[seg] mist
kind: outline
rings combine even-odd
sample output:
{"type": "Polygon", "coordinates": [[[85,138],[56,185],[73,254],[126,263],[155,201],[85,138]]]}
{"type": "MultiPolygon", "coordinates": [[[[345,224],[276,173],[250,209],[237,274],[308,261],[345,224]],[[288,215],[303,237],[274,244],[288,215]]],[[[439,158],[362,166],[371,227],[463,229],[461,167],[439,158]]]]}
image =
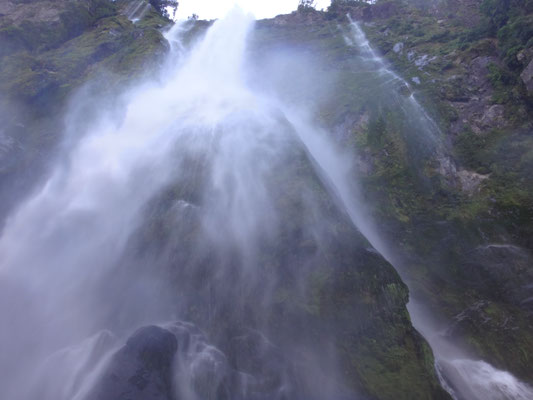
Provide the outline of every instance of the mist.
{"type": "MultiPolygon", "coordinates": [[[[349,146],[354,137],[330,130],[317,118],[337,96],[342,77],[307,45],[270,43],[265,31],[270,26],[235,7],[226,17],[190,36],[196,22],[180,21],[164,33],[170,50],[156,72],[113,95],[97,90],[102,85],[95,77],[72,97],[63,119],[62,141],[48,168],[17,205],[9,209],[0,238],[0,384],[4,398],[19,400],[102,400],[123,397],[165,399],[241,399],[342,400],[367,398],[362,389],[348,382],[365,354],[352,359],[346,349],[359,346],[358,337],[372,342],[375,328],[399,323],[422,334],[434,353],[436,366],[429,373],[438,376],[441,389],[455,399],[530,399],[531,388],[509,373],[474,357],[441,332],[446,320],[429,309],[400,250],[375,221],[372,201],[362,187],[364,157],[349,146]]],[[[398,128],[414,170],[436,160],[440,170],[456,169],[438,125],[423,108],[410,84],[392,71],[371,46],[356,21],[345,28],[339,26],[337,33],[353,60],[349,72],[358,78],[353,92],[373,110],[389,110],[402,118],[398,128]]],[[[414,353],[423,354],[425,342],[412,330],[414,353]]],[[[143,9],[132,8],[127,15],[133,21],[142,18],[143,9]]],[[[12,143],[0,140],[0,150],[12,143]]]]}
{"type": "MultiPolygon", "coordinates": [[[[296,305],[309,297],[308,282],[321,266],[333,246],[342,252],[362,251],[382,262],[364,247],[368,245],[357,229],[345,219],[346,208],[330,173],[347,173],[351,165],[347,157],[341,157],[319,129],[314,128],[307,109],[287,105],[286,94],[320,81],[316,70],[306,70],[292,88],[277,96],[275,84],[284,81],[287,70],[306,62],[282,51],[263,72],[274,83],[268,88],[250,84],[258,81],[258,71],[245,63],[246,49],[254,20],[236,8],[226,19],[216,22],[189,51],[180,44],[180,37],[188,28],[188,23],[177,24],[166,34],[172,49],[158,79],[140,82],[112,102],[92,95],[88,88],[72,100],[66,120],[63,150],[47,178],[9,215],[0,240],[2,300],[5,322],[1,341],[8,346],[1,363],[7,397],[14,399],[67,399],[106,398],[115,391],[102,376],[125,356],[121,347],[138,328],[153,325],[188,338],[189,347],[180,345],[170,392],[185,398],[219,398],[221,391],[231,398],[313,398],[357,396],[337,377],[339,365],[327,324],[319,326],[314,313],[301,315],[296,305]],[[259,349],[253,364],[243,353],[232,348],[235,338],[259,349]],[[277,310],[281,293],[288,293],[296,309],[284,317],[277,310]],[[114,108],[87,114],[87,104],[114,104],[114,108]],[[213,388],[198,386],[205,374],[214,374],[213,388]],[[298,326],[314,326],[319,330],[311,335],[299,331],[298,326]]],[[[327,84],[310,89],[325,92],[327,84]]]]}

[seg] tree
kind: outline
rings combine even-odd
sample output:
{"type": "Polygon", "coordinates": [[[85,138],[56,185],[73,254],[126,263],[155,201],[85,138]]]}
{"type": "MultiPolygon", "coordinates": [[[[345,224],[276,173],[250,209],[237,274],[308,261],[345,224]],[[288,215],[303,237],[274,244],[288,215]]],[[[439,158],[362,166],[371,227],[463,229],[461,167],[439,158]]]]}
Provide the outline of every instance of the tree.
{"type": "Polygon", "coordinates": [[[175,15],[177,9],[179,4],[178,0],[149,0],[150,5],[155,9],[158,13],[167,18],[170,18],[170,15],[167,8],[171,8],[173,11],[173,15],[175,15]]]}
{"type": "Polygon", "coordinates": [[[315,8],[315,0],[299,0],[298,11],[308,11],[315,8]]]}
{"type": "Polygon", "coordinates": [[[507,23],[509,16],[510,0],[484,0],[480,6],[481,12],[487,16],[489,20],[491,34],[495,34],[497,30],[507,23]]]}

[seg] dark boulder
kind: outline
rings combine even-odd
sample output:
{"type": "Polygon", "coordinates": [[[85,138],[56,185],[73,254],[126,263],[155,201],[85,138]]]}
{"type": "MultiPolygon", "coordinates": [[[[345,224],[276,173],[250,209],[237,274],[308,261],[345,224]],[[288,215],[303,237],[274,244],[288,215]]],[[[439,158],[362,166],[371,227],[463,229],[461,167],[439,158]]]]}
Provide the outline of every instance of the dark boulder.
{"type": "Polygon", "coordinates": [[[172,333],[165,329],[155,326],[147,326],[139,329],[129,338],[125,346],[120,349],[112,358],[99,383],[88,397],[88,400],[169,400],[174,399],[172,392],[172,367],[174,356],[178,348],[177,338],[172,333]]]}

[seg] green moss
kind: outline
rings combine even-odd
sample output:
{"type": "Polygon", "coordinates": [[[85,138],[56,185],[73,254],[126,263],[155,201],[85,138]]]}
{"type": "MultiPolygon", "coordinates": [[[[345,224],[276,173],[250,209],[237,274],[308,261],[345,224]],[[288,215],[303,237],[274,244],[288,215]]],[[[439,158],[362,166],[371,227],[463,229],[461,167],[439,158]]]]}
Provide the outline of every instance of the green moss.
{"type": "MultiPolygon", "coordinates": [[[[85,27],[84,31],[56,48],[31,55],[24,53],[14,55],[1,65],[0,70],[2,77],[0,87],[15,98],[25,101],[45,103],[58,103],[67,96],[72,88],[78,86],[101,69],[120,74],[125,77],[143,73],[148,62],[154,63],[167,51],[167,44],[160,32],[149,25],[143,28],[135,26],[125,16],[114,16],[99,19],[90,30],[85,27]]],[[[106,15],[113,11],[105,8],[96,10],[101,15],[106,15]]],[[[85,18],[89,12],[85,9],[77,18],[85,18]]]]}
{"type": "MultiPolygon", "coordinates": [[[[392,242],[403,248],[416,289],[432,302],[434,310],[452,318],[478,301],[488,301],[489,307],[481,313],[486,318],[474,319],[463,326],[457,336],[469,343],[478,355],[531,381],[533,377],[526,371],[524,354],[533,351],[526,333],[530,324],[520,304],[501,289],[503,282],[517,289],[521,285],[514,280],[518,273],[508,271],[504,276],[491,275],[491,260],[480,261],[474,257],[477,248],[489,243],[499,243],[503,240],[533,250],[533,180],[528,171],[533,171],[528,107],[526,97],[517,74],[508,62],[490,68],[490,78],[494,93],[493,101],[506,106],[504,120],[513,128],[490,129],[478,134],[468,128],[453,137],[447,131],[459,119],[454,103],[462,104],[473,96],[465,79],[468,65],[477,57],[503,57],[515,57],[519,47],[494,41],[484,27],[472,27],[453,17],[443,17],[438,24],[435,16],[414,10],[402,9],[400,15],[383,20],[377,19],[363,26],[374,48],[384,55],[395,71],[405,78],[423,75],[423,85],[417,88],[417,97],[443,129],[443,141],[450,140],[451,156],[460,168],[489,175],[473,193],[462,193],[459,183],[439,175],[432,154],[417,147],[403,116],[392,109],[379,109],[376,90],[370,96],[362,85],[353,84],[357,77],[346,75],[341,85],[367,98],[366,105],[341,93],[337,106],[356,116],[365,113],[371,116],[367,126],[354,131],[353,143],[369,165],[362,181],[364,196],[374,207],[374,215],[384,233],[389,233],[392,242]],[[423,69],[422,74],[405,55],[410,50],[438,58],[423,69]],[[505,315],[512,316],[513,331],[501,328],[505,315]],[[393,52],[391,48],[398,42],[404,43],[403,55],[393,52]]],[[[522,271],[532,270],[514,259],[510,264],[522,271]]],[[[515,27],[525,33],[530,28],[530,24],[515,27]]],[[[380,362],[368,364],[377,369],[380,362]]],[[[501,35],[513,29],[510,25],[501,35]]]]}
{"type": "MultiPolygon", "coordinates": [[[[478,245],[510,237],[516,242],[533,250],[533,188],[529,175],[533,169],[533,142],[528,131],[516,133],[493,131],[477,134],[470,130],[461,133],[453,142],[455,156],[462,167],[491,175],[476,193],[469,195],[462,193],[438,174],[432,146],[424,141],[396,104],[402,101],[402,93],[378,92],[373,74],[355,70],[351,62],[358,52],[345,44],[343,35],[347,30],[345,16],[333,7],[328,16],[330,20],[311,25],[274,26],[267,22],[260,22],[251,43],[257,55],[274,46],[290,46],[318,55],[325,68],[337,71],[333,86],[334,96],[319,100],[317,120],[324,126],[331,129],[368,114],[368,121],[351,130],[347,143],[354,146],[368,158],[369,171],[362,179],[363,193],[369,203],[375,205],[374,214],[383,232],[405,250],[419,291],[431,294],[432,307],[451,318],[479,299],[493,299],[483,311],[494,323],[487,325],[475,320],[461,328],[461,336],[483,357],[524,375],[533,346],[527,336],[529,322],[519,309],[493,289],[499,282],[478,272],[470,255],[478,245]],[[512,315],[520,331],[512,333],[499,328],[506,315],[512,315]],[[471,285],[479,277],[485,278],[486,288],[471,285]]],[[[275,297],[279,315],[272,317],[272,326],[291,325],[297,318],[313,320],[317,336],[329,326],[341,327],[338,343],[346,383],[379,399],[404,399],[448,398],[439,386],[433,370],[433,356],[423,339],[412,329],[405,305],[409,294],[395,272],[378,257],[360,248],[349,256],[330,248],[330,254],[335,254],[337,264],[327,260],[308,276],[308,292],[298,292],[289,280],[275,290],[275,297]],[[349,260],[361,260],[362,268],[353,268],[349,260]]],[[[45,27],[0,27],[0,39],[11,43],[10,56],[3,59],[0,68],[0,87],[4,93],[32,104],[43,104],[43,113],[49,103],[61,103],[71,91],[102,69],[115,73],[117,78],[109,88],[142,73],[144,65],[167,48],[160,31],[169,21],[151,11],[136,25],[110,8],[97,6],[93,9],[84,9],[71,19],[65,14],[57,37],[50,36],[45,27]]],[[[400,16],[376,21],[366,28],[373,45],[386,55],[396,71],[407,79],[423,74],[405,58],[390,51],[399,41],[421,53],[440,57],[425,69],[422,86],[417,94],[432,115],[446,128],[457,119],[457,113],[448,101],[461,101],[469,96],[462,83],[447,78],[466,73],[462,65],[479,56],[496,53],[493,40],[447,19],[439,25],[433,16],[402,7],[400,16]]],[[[287,211],[286,230],[279,238],[279,253],[267,252],[261,258],[259,270],[274,271],[284,264],[278,260],[289,256],[287,246],[297,230],[303,208],[293,199],[306,188],[312,188],[318,200],[326,197],[318,181],[308,173],[308,166],[295,154],[287,165],[302,167],[290,182],[284,173],[273,178],[273,188],[287,188],[277,199],[279,208],[287,211]]],[[[506,69],[490,67],[496,102],[521,104],[516,75],[506,69]]],[[[141,233],[143,243],[164,243],[173,229],[165,212],[154,216],[141,233]]],[[[191,41],[208,27],[210,23],[197,21],[186,40],[191,41]]],[[[346,229],[339,224],[330,228],[340,240],[349,236],[346,229]]],[[[205,315],[202,305],[191,307],[191,318],[201,320],[205,315]]],[[[185,197],[182,189],[173,187],[168,199],[185,197]]],[[[313,243],[303,240],[294,248],[313,249],[313,243]]],[[[514,55],[519,47],[509,45],[509,56],[514,55]]],[[[185,240],[190,243],[195,234],[194,229],[185,240]]],[[[358,238],[351,243],[365,243],[358,238]]]]}

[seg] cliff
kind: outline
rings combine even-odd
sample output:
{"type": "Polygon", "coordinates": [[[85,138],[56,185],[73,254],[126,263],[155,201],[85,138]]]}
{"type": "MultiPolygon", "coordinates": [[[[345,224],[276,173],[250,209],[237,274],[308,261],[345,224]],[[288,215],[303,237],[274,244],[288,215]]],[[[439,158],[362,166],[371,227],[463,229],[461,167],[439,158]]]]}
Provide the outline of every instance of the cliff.
{"type": "MultiPolygon", "coordinates": [[[[263,90],[274,88],[297,104],[313,103],[315,123],[358,160],[352,179],[361,181],[361,192],[379,228],[399,262],[396,268],[411,287],[411,294],[444,320],[446,336],[478,356],[533,383],[530,355],[533,351],[533,179],[532,8],[527,1],[522,8],[506,8],[504,21],[486,9],[487,1],[449,0],[429,2],[382,0],[372,3],[338,0],[325,12],[308,9],[257,22],[249,40],[250,68],[259,76],[279,50],[292,51],[309,60],[309,75],[302,65],[287,65],[283,73],[291,85],[281,82],[256,83],[263,90]],[[365,54],[353,44],[358,35],[347,16],[358,22],[376,54],[365,54]],[[391,79],[375,80],[376,69],[388,69],[391,79]],[[304,81],[306,76],[320,77],[324,85],[304,81]]],[[[345,213],[328,194],[327,183],[313,172],[312,161],[285,124],[279,124],[279,131],[294,141],[290,150],[268,175],[275,206],[285,223],[278,239],[258,250],[259,281],[234,304],[227,301],[227,293],[206,286],[204,279],[215,277],[226,255],[204,245],[199,215],[192,213],[184,226],[171,226],[176,200],[197,204],[200,180],[210,171],[208,159],[187,165],[195,174],[171,184],[151,201],[120,265],[141,278],[161,273],[184,298],[215,298],[223,305],[214,315],[208,300],[180,305],[186,319],[197,324],[216,345],[228,354],[231,368],[244,367],[261,378],[258,393],[271,396],[282,377],[278,367],[264,370],[247,349],[255,347],[250,331],[262,325],[254,316],[264,314],[271,337],[279,349],[317,349],[317,354],[327,354],[326,344],[333,343],[347,391],[378,399],[446,399],[450,396],[440,387],[431,350],[412,324],[406,308],[410,293],[398,273],[346,219],[345,213]],[[312,187],[317,215],[328,215],[328,224],[309,234],[320,222],[304,214],[303,187],[312,187]],[[275,303],[266,308],[260,299],[273,275],[285,277],[273,287],[275,303]],[[300,265],[311,266],[304,283],[295,280],[300,265]],[[141,261],[154,254],[162,255],[147,267],[141,261]],[[301,338],[301,343],[284,342],[286,336],[301,338]],[[247,343],[235,350],[236,337],[247,343]]],[[[40,1],[9,0],[0,4],[0,163],[0,215],[3,221],[23,196],[33,190],[65,145],[70,145],[82,136],[84,127],[66,132],[64,113],[84,93],[96,94],[110,110],[118,104],[118,94],[142,79],[158,80],[161,63],[170,48],[163,34],[173,23],[145,3],[124,0],[40,1]]],[[[206,32],[208,21],[190,21],[186,45],[206,32]]],[[[293,365],[272,350],[276,362],[296,377],[306,357],[294,354],[301,363],[293,365]]],[[[80,110],[89,121],[103,106],[94,103],[80,110]]]]}

